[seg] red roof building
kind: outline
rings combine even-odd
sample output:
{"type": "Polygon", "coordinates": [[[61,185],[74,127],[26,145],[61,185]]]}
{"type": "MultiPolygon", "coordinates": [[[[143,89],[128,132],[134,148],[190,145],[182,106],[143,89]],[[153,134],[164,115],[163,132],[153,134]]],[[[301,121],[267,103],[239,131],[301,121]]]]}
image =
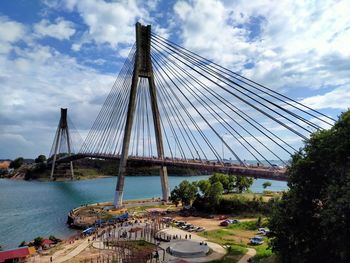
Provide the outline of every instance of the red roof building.
{"type": "Polygon", "coordinates": [[[45,239],[42,241],[42,245],[43,249],[47,249],[51,247],[53,244],[54,246],[54,242],[49,239],[45,239]]]}
{"type": "Polygon", "coordinates": [[[34,247],[20,247],[22,248],[12,249],[13,250],[0,251],[0,263],[5,262],[22,262],[26,258],[29,256],[33,255],[36,251],[34,247]]]}

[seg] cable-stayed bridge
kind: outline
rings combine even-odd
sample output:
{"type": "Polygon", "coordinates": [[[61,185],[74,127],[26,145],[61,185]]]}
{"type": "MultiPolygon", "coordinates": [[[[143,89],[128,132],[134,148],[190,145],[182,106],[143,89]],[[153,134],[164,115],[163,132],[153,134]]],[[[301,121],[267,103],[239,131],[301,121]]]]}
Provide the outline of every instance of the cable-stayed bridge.
{"type": "Polygon", "coordinates": [[[174,43],[152,32],[150,27],[136,23],[136,43],[132,48],[117,78],[80,150],[75,153],[71,152],[63,157],[55,158],[57,151],[53,154],[53,171],[56,163],[65,163],[82,158],[93,158],[114,159],[119,161],[118,179],[115,196],[115,206],[121,206],[124,186],[125,166],[148,166],[155,165],[160,167],[163,199],[167,201],[169,196],[167,167],[177,167],[226,172],[231,174],[281,180],[287,180],[285,169],[276,167],[270,160],[276,160],[284,164],[297,149],[293,142],[307,139],[312,132],[332,125],[334,120],[326,115],[282,94],[238,74],[174,43]],[[245,162],[249,159],[255,160],[256,164],[250,166],[245,162]],[[224,154],[234,159],[229,162],[224,154]]]}

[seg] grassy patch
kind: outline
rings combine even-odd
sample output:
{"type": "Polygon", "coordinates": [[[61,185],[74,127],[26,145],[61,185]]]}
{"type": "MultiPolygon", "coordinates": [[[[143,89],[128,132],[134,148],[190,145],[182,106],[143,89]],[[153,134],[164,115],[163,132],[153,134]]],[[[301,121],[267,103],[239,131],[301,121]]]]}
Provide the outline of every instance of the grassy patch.
{"type": "Polygon", "coordinates": [[[259,246],[254,247],[254,248],[256,251],[257,252],[255,256],[253,257],[256,262],[263,262],[266,260],[264,259],[270,258],[273,254],[271,250],[266,243],[268,241],[265,241],[265,243],[259,246]]]}
{"type": "Polygon", "coordinates": [[[242,255],[246,253],[247,253],[248,250],[245,247],[237,245],[231,245],[228,249],[228,254],[233,255],[242,255]]]}
{"type": "Polygon", "coordinates": [[[227,252],[228,252],[222,259],[213,261],[210,261],[210,263],[228,263],[237,262],[247,251],[248,250],[244,247],[237,245],[231,245],[227,248],[227,252]]]}
{"type": "Polygon", "coordinates": [[[257,229],[258,228],[257,223],[256,221],[248,221],[244,222],[241,222],[236,224],[232,224],[227,227],[229,229],[237,229],[248,230],[252,230],[252,231],[257,229]]]}
{"type": "Polygon", "coordinates": [[[78,168],[80,169],[75,169],[75,175],[77,180],[87,179],[91,179],[96,178],[100,175],[97,170],[88,168],[78,168]]]}
{"type": "Polygon", "coordinates": [[[250,238],[255,235],[256,232],[251,230],[242,229],[238,227],[234,228],[227,227],[216,230],[206,231],[200,233],[200,235],[206,238],[210,241],[223,245],[232,245],[247,246],[249,239],[250,238]]]}
{"type": "Polygon", "coordinates": [[[135,248],[139,249],[148,248],[152,249],[156,248],[156,245],[155,245],[144,240],[138,240],[134,241],[130,241],[128,242],[132,243],[135,248]]]}
{"type": "Polygon", "coordinates": [[[118,241],[120,242],[112,241],[106,241],[105,244],[109,246],[117,246],[121,244],[122,243],[127,243],[131,247],[137,250],[145,250],[151,251],[155,249],[156,247],[156,245],[148,242],[144,240],[136,240],[132,241],[118,241]]]}
{"type": "MultiPolygon", "coordinates": [[[[216,230],[202,232],[200,235],[215,243],[225,246],[229,245],[228,254],[224,258],[220,260],[214,261],[211,263],[216,263],[237,262],[242,255],[246,253],[248,247],[254,248],[257,252],[254,258],[256,262],[264,263],[271,262],[267,260],[273,257],[273,253],[268,247],[268,240],[269,239],[265,238],[265,243],[261,245],[255,246],[248,245],[249,239],[257,234],[257,220],[252,221],[247,221],[236,224],[233,224],[227,227],[216,230]]],[[[266,220],[262,220],[261,224],[263,227],[266,223],[266,220]]]]}
{"type": "Polygon", "coordinates": [[[277,192],[267,191],[263,193],[248,193],[250,192],[242,193],[235,193],[225,194],[221,197],[224,199],[228,199],[227,200],[231,199],[250,200],[248,201],[256,200],[260,200],[264,202],[268,202],[271,198],[281,197],[282,196],[282,192],[277,192]]]}
{"type": "Polygon", "coordinates": [[[227,227],[229,229],[235,229],[248,230],[255,231],[260,227],[266,227],[267,225],[267,220],[263,218],[260,223],[259,225],[257,220],[241,222],[237,224],[232,224],[227,227]]]}

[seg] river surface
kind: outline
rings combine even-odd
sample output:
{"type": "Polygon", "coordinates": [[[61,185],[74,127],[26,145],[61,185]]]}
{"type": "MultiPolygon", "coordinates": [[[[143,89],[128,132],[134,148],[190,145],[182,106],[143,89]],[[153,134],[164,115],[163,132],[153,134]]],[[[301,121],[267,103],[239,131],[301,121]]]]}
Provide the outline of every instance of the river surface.
{"type": "MultiPolygon", "coordinates": [[[[67,214],[70,210],[82,204],[108,201],[112,201],[117,177],[80,181],[54,182],[22,181],[0,179],[0,245],[5,249],[17,247],[22,240],[30,241],[39,236],[47,237],[50,235],[54,235],[60,238],[66,238],[75,233],[75,231],[68,228],[66,224],[67,214]]],[[[125,188],[124,199],[137,199],[157,197],[161,195],[160,179],[159,176],[127,176],[125,182],[125,188]]],[[[172,176],[168,178],[171,190],[183,180],[195,181],[208,178],[208,176],[172,176]]],[[[273,185],[267,189],[276,191],[288,189],[286,182],[270,181],[273,185]]],[[[254,192],[263,192],[262,183],[267,180],[256,179],[250,189],[254,192]]]]}

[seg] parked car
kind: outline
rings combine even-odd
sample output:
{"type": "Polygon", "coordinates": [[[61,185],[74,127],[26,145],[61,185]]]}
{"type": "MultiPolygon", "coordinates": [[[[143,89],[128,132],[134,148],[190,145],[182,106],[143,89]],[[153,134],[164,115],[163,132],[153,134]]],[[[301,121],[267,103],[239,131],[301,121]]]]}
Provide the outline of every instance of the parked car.
{"type": "Polygon", "coordinates": [[[192,232],[196,231],[197,227],[193,226],[189,227],[191,228],[185,229],[189,232],[192,232]]]}
{"type": "Polygon", "coordinates": [[[258,228],[258,233],[264,235],[268,235],[270,232],[270,230],[266,228],[258,228]]]}
{"type": "Polygon", "coordinates": [[[200,232],[205,231],[205,228],[203,227],[197,227],[195,231],[198,232],[200,232]]]}
{"type": "Polygon", "coordinates": [[[255,237],[251,238],[249,243],[252,245],[260,245],[264,243],[263,238],[260,236],[253,236],[255,237]]]}
{"type": "Polygon", "coordinates": [[[177,227],[181,227],[187,223],[183,221],[179,221],[175,224],[177,227]]]}
{"type": "Polygon", "coordinates": [[[228,226],[230,224],[229,221],[225,220],[221,222],[220,221],[220,226],[228,226]]]}
{"type": "Polygon", "coordinates": [[[191,224],[185,224],[181,226],[181,229],[186,230],[187,230],[193,227],[193,225],[191,224]]]}
{"type": "Polygon", "coordinates": [[[227,219],[223,221],[220,223],[220,226],[227,226],[231,224],[236,224],[240,222],[239,220],[235,219],[227,219]]]}

